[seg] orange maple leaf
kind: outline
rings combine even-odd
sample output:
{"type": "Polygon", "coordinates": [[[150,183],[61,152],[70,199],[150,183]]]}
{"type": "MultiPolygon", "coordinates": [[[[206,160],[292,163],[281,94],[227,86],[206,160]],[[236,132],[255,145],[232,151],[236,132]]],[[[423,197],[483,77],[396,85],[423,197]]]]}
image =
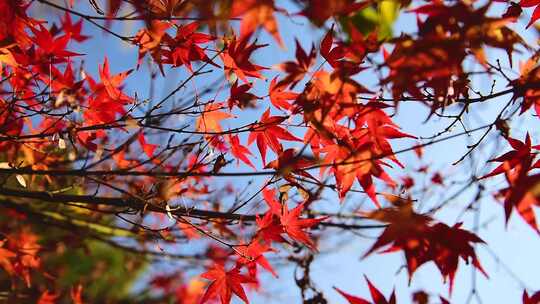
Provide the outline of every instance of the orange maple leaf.
{"type": "Polygon", "coordinates": [[[220,110],[225,107],[223,103],[211,103],[206,105],[203,112],[200,117],[197,118],[196,123],[196,130],[202,132],[210,132],[219,133],[223,131],[220,124],[221,121],[228,118],[234,117],[234,115],[220,110]]]}
{"type": "Polygon", "coordinates": [[[234,1],[232,6],[231,13],[232,18],[241,16],[242,20],[240,27],[240,35],[243,36],[252,34],[257,28],[262,27],[271,34],[281,47],[284,47],[283,42],[280,36],[277,22],[274,16],[274,11],[276,11],[273,0],[245,0],[241,1],[234,1]]]}
{"type": "Polygon", "coordinates": [[[289,91],[285,91],[285,85],[281,84],[281,82],[277,83],[277,77],[271,80],[269,91],[269,95],[271,103],[278,109],[283,109],[288,110],[291,108],[291,104],[287,101],[291,100],[295,100],[299,94],[294,92],[289,91]]]}

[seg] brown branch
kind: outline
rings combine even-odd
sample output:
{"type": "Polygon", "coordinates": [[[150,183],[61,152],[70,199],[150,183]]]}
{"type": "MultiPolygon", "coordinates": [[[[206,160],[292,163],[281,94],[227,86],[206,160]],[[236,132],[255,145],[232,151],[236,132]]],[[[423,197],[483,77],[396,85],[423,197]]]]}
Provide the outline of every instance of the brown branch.
{"type": "MultiPolygon", "coordinates": [[[[194,17],[186,17],[164,16],[154,16],[156,15],[148,16],[140,16],[130,17],[131,14],[124,16],[115,17],[111,16],[100,16],[84,14],[79,12],[56,4],[45,0],[38,0],[38,2],[45,4],[49,6],[78,16],[85,19],[90,20],[104,20],[127,21],[134,21],[157,20],[165,21],[172,20],[197,21],[212,20],[212,18],[194,17]]],[[[225,20],[232,21],[240,21],[242,18],[234,17],[230,17],[225,20]]]]}
{"type": "MultiPolygon", "coordinates": [[[[275,170],[248,172],[194,172],[188,171],[166,172],[147,171],[107,170],[83,170],[79,169],[69,170],[34,170],[30,168],[13,168],[9,169],[0,169],[0,174],[23,174],[40,175],[63,176],[101,176],[105,175],[114,176],[142,176],[165,177],[187,177],[192,176],[205,177],[203,176],[226,177],[257,176],[266,176],[280,174],[280,172],[275,170]]],[[[393,153],[385,153],[372,157],[351,161],[347,161],[336,163],[327,163],[319,164],[303,168],[303,170],[310,170],[325,167],[343,166],[347,165],[376,160],[406,152],[412,151],[418,148],[427,146],[465,135],[488,128],[492,128],[492,124],[488,124],[474,129],[437,139],[432,140],[426,143],[415,145],[411,147],[398,150],[393,153]]]]}
{"type": "MultiPolygon", "coordinates": [[[[147,210],[165,214],[170,213],[177,216],[204,218],[215,218],[253,222],[256,218],[256,215],[252,215],[205,210],[197,209],[191,209],[179,207],[169,211],[163,208],[153,205],[147,204],[135,198],[106,197],[87,195],[55,194],[43,191],[34,191],[20,190],[9,188],[0,188],[0,195],[23,198],[34,199],[46,202],[61,203],[66,203],[77,202],[98,205],[103,205],[115,207],[129,207],[138,210],[147,210]]],[[[384,225],[364,225],[328,222],[321,222],[319,225],[327,227],[333,227],[347,229],[374,229],[387,227],[384,225]]]]}

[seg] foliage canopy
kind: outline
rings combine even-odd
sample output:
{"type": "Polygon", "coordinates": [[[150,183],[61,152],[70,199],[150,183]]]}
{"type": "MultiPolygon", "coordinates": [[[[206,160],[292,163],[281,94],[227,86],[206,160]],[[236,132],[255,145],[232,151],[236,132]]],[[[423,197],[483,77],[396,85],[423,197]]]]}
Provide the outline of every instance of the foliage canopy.
{"type": "MultiPolygon", "coordinates": [[[[398,303],[405,295],[385,294],[366,276],[369,295],[355,296],[339,286],[322,291],[309,269],[321,254],[339,250],[340,242],[364,244],[363,258],[391,252],[402,257],[410,283],[421,266],[431,264],[449,288],[435,293],[413,289],[410,300],[418,304],[450,302],[459,269],[469,262],[473,277],[468,298],[481,300],[476,277],[479,272],[487,279],[490,271],[478,249],[491,247],[482,237],[495,225],[507,225],[512,215],[539,234],[534,208],[540,205],[539,141],[536,127],[540,113],[540,67],[534,22],[540,18],[540,0],[507,1],[313,0],[102,0],[0,0],[0,274],[1,298],[10,303],[203,303],[241,301],[245,302],[279,281],[280,269],[295,266],[294,278],[303,303],[328,303],[331,297],[354,303],[398,303]],[[482,209],[495,207],[497,201],[504,207],[496,211],[503,220],[491,225],[480,223],[482,209]],[[435,150],[450,141],[453,149],[435,150]],[[531,17],[521,17],[533,6],[531,17]],[[375,240],[363,239],[366,234],[375,236],[375,240]]],[[[522,291],[523,304],[540,303],[540,292],[522,291]]]]}

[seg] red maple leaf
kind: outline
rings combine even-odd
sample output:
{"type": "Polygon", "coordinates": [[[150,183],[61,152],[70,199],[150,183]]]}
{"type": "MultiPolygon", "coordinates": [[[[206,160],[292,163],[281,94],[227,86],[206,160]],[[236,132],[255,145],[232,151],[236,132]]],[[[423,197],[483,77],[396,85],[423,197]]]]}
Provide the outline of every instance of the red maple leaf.
{"type": "Polygon", "coordinates": [[[54,304],[56,303],[59,296],[58,294],[45,290],[40,296],[37,302],[37,304],[54,304]]]}
{"type": "Polygon", "coordinates": [[[14,41],[21,46],[29,46],[32,42],[27,32],[27,27],[29,23],[32,23],[31,19],[27,16],[26,11],[29,5],[23,1],[18,1],[4,0],[0,2],[0,41],[6,42],[9,41],[14,41]]]}
{"type": "Polygon", "coordinates": [[[264,188],[262,192],[263,197],[266,203],[269,205],[270,209],[263,217],[257,216],[256,219],[256,223],[258,227],[257,236],[262,240],[269,243],[273,242],[284,243],[288,242],[280,235],[284,232],[279,219],[282,212],[282,204],[275,198],[276,194],[274,189],[264,188]]]}
{"type": "Polygon", "coordinates": [[[256,169],[252,162],[249,160],[248,156],[253,154],[246,147],[240,144],[239,137],[236,135],[229,135],[228,137],[232,154],[237,158],[237,165],[239,160],[240,160],[255,170],[256,169]]]}
{"type": "Polygon", "coordinates": [[[67,46],[72,37],[68,34],[63,35],[57,38],[53,37],[50,31],[40,24],[39,23],[37,28],[30,28],[34,35],[33,40],[38,47],[37,55],[35,59],[39,59],[43,60],[48,63],[59,63],[67,61],[68,57],[79,56],[83,54],[76,53],[66,50],[67,46]]]}
{"type": "MultiPolygon", "coordinates": [[[[100,129],[98,132],[94,132],[86,131],[77,132],[77,141],[83,146],[88,149],[92,151],[96,151],[98,146],[94,141],[99,137],[103,137],[104,135],[103,133],[100,129]]],[[[89,121],[101,121],[101,119],[98,120],[93,114],[97,114],[94,112],[86,111],[84,114],[85,119],[89,121]]]]}
{"type": "Polygon", "coordinates": [[[306,17],[312,22],[319,26],[323,25],[326,20],[333,16],[347,16],[361,9],[370,4],[370,1],[362,1],[358,2],[355,0],[335,0],[331,1],[323,0],[309,0],[305,1],[306,5],[304,9],[300,14],[306,17]]]}
{"type": "Polygon", "coordinates": [[[169,62],[176,66],[186,65],[189,71],[192,71],[191,61],[201,61],[206,62],[218,67],[215,63],[211,61],[199,44],[204,44],[209,42],[215,40],[215,37],[201,32],[195,32],[199,26],[199,22],[192,22],[178,27],[174,42],[171,42],[171,47],[170,58],[164,62],[169,62]]]}
{"type": "Polygon", "coordinates": [[[371,296],[373,302],[368,301],[363,298],[357,297],[349,294],[336,287],[333,288],[340,293],[344,297],[345,297],[350,304],[372,304],[370,303],[379,304],[395,304],[396,300],[395,291],[393,291],[388,301],[384,296],[371,282],[366,276],[364,276],[369,288],[371,296]]]}
{"type": "Polygon", "coordinates": [[[539,150],[540,146],[532,146],[529,134],[527,134],[524,142],[511,138],[506,139],[514,149],[490,161],[503,162],[499,166],[481,178],[485,178],[495,176],[504,173],[509,186],[498,191],[496,197],[504,199],[504,206],[506,222],[507,224],[514,207],[520,216],[536,231],[540,233],[537,224],[533,206],[540,205],[539,197],[536,185],[540,182],[540,175],[527,175],[530,170],[540,167],[540,160],[533,164],[534,159],[539,152],[531,152],[532,149],[539,150]]]}
{"type": "Polygon", "coordinates": [[[270,109],[268,108],[262,115],[259,122],[253,126],[253,130],[248,137],[248,145],[250,145],[256,141],[257,146],[261,155],[264,165],[266,165],[266,153],[268,147],[277,154],[280,155],[283,150],[282,146],[279,141],[281,140],[294,141],[301,141],[301,140],[279,125],[282,122],[286,119],[286,117],[278,116],[270,116],[270,109]]]}
{"type": "Polygon", "coordinates": [[[75,98],[85,94],[83,87],[84,81],[85,80],[75,81],[75,77],[73,71],[72,66],[70,62],[68,62],[65,68],[64,73],[61,73],[58,68],[53,65],[48,73],[45,75],[44,73],[40,74],[40,78],[45,84],[50,85],[53,91],[58,93],[57,98],[55,102],[55,106],[58,106],[64,104],[62,97],[63,96],[64,101],[73,102],[75,98]]]}
{"type": "Polygon", "coordinates": [[[6,241],[4,240],[5,241],[0,241],[0,267],[2,267],[9,275],[13,275],[14,273],[13,263],[12,260],[16,257],[16,253],[13,252],[3,247],[6,241]]]}
{"type": "Polygon", "coordinates": [[[474,234],[461,228],[462,223],[458,223],[452,226],[449,226],[443,223],[437,223],[431,227],[429,236],[431,240],[430,249],[430,257],[438,268],[445,279],[448,277],[450,285],[450,293],[452,293],[455,274],[457,271],[460,257],[467,262],[472,259],[472,265],[487,277],[487,275],[480,263],[476,255],[473,244],[478,243],[484,243],[484,241],[474,234]]]}
{"type": "Polygon", "coordinates": [[[274,217],[274,213],[270,211],[263,216],[256,216],[256,223],[258,228],[256,236],[268,243],[274,242],[281,243],[287,243],[287,240],[282,237],[283,229],[279,220],[279,215],[281,214],[281,210],[277,215],[277,217],[274,217]]]}
{"type": "Polygon", "coordinates": [[[346,55],[345,49],[340,45],[335,46],[337,47],[332,48],[333,42],[333,24],[331,28],[327,33],[321,42],[320,51],[323,58],[334,68],[338,67],[338,61],[342,59],[346,55]]]}
{"type": "Polygon", "coordinates": [[[229,304],[233,293],[241,299],[242,299],[244,303],[249,303],[249,301],[242,286],[245,283],[255,283],[255,280],[245,275],[241,274],[237,267],[227,271],[221,264],[214,264],[209,270],[201,275],[201,277],[212,281],[208,286],[205,293],[199,303],[205,303],[218,296],[222,304],[229,304]]]}
{"type": "Polygon", "coordinates": [[[523,291],[522,299],[522,303],[525,304],[536,304],[540,303],[540,291],[535,292],[533,295],[529,296],[526,290],[523,291]]]}
{"type": "Polygon", "coordinates": [[[154,152],[158,145],[152,144],[147,143],[145,138],[143,132],[140,132],[137,137],[140,145],[143,150],[148,157],[151,158],[154,156],[154,152]]]}
{"type": "Polygon", "coordinates": [[[89,38],[89,36],[81,35],[83,20],[82,17],[78,22],[74,23],[73,22],[69,13],[66,12],[66,13],[62,21],[62,30],[74,40],[78,42],[83,42],[89,38]]]}
{"type": "MultiPolygon", "coordinates": [[[[323,159],[323,164],[331,164],[330,170],[334,173],[339,192],[340,198],[344,198],[346,194],[351,188],[356,179],[373,202],[380,208],[380,204],[376,196],[375,186],[373,182],[373,176],[381,179],[391,186],[395,186],[395,182],[390,177],[383,169],[381,165],[383,161],[377,160],[373,152],[372,144],[363,144],[356,147],[338,143],[327,145],[320,149],[320,153],[326,153],[323,159]]],[[[322,169],[323,173],[328,167],[323,167],[322,169]]]]}
{"type": "Polygon", "coordinates": [[[291,104],[286,101],[291,100],[295,100],[299,94],[294,92],[289,91],[285,91],[285,85],[281,84],[281,82],[277,83],[277,76],[270,82],[269,93],[270,101],[276,108],[281,109],[289,110],[291,108],[291,104]]]}
{"type": "Polygon", "coordinates": [[[411,138],[415,139],[417,137],[401,132],[399,128],[381,108],[387,105],[373,102],[370,102],[360,111],[356,120],[355,121],[357,127],[351,134],[361,142],[372,143],[373,153],[377,155],[387,157],[398,165],[403,168],[403,166],[397,159],[387,139],[407,138],[411,138]]]}
{"type": "Polygon", "coordinates": [[[83,286],[84,285],[80,284],[75,287],[73,287],[70,291],[70,295],[71,299],[73,302],[73,304],[84,304],[83,297],[82,298],[83,292],[83,286]]]}
{"type": "Polygon", "coordinates": [[[339,293],[347,300],[349,304],[371,304],[369,301],[363,298],[357,297],[345,292],[340,289],[336,287],[333,288],[339,293]]]}
{"type": "Polygon", "coordinates": [[[294,149],[290,148],[292,149],[287,149],[278,155],[278,159],[270,162],[264,168],[271,168],[279,172],[286,179],[294,183],[294,179],[293,174],[297,174],[315,180],[317,180],[305,170],[307,169],[315,164],[315,162],[313,159],[306,156],[300,155],[294,149]]]}
{"type": "Polygon", "coordinates": [[[0,241],[0,266],[11,276],[17,276],[25,281],[27,287],[31,287],[31,270],[40,268],[41,261],[37,253],[41,250],[41,246],[38,243],[38,237],[32,232],[27,229],[22,230],[7,236],[6,240],[0,241]]]}
{"type": "Polygon", "coordinates": [[[280,242],[286,242],[281,236],[282,233],[287,234],[290,238],[307,246],[312,250],[316,250],[315,245],[305,230],[314,226],[327,219],[329,217],[324,217],[313,219],[307,219],[299,218],[304,209],[305,203],[299,204],[294,208],[289,210],[286,205],[283,205],[275,199],[275,190],[269,190],[265,189],[263,192],[263,196],[270,209],[262,219],[258,218],[257,223],[259,227],[258,233],[262,239],[269,242],[273,241],[280,242]]]}
{"type": "Polygon", "coordinates": [[[526,27],[527,28],[531,26],[534,23],[540,18],[540,1],[538,0],[521,0],[518,4],[522,7],[531,7],[536,6],[531,16],[531,18],[526,27]]]}
{"type": "MultiPolygon", "coordinates": [[[[528,133],[525,138],[525,142],[520,141],[509,137],[505,138],[514,150],[508,152],[496,158],[489,160],[489,162],[503,162],[501,164],[489,173],[480,178],[485,178],[495,176],[509,171],[515,168],[519,165],[527,171],[529,170],[533,160],[537,153],[531,153],[531,149],[540,150],[540,146],[531,146],[531,139],[528,133]]],[[[532,167],[534,168],[539,165],[536,164],[532,167]]]]}
{"type": "Polygon", "coordinates": [[[343,46],[345,50],[345,57],[346,57],[356,63],[362,63],[366,55],[366,54],[378,51],[380,46],[380,44],[378,40],[377,31],[371,32],[368,36],[364,36],[358,29],[357,27],[352,24],[349,24],[350,36],[350,42],[349,42],[343,46]]]}
{"type": "Polygon", "coordinates": [[[305,203],[303,203],[290,210],[286,207],[282,209],[282,213],[280,219],[284,232],[290,237],[294,240],[306,245],[313,250],[316,250],[315,244],[311,239],[308,234],[305,230],[314,226],[327,219],[329,217],[323,217],[315,219],[301,219],[300,216],[304,208],[305,203]]]}
{"type": "Polygon", "coordinates": [[[163,76],[164,74],[162,63],[171,63],[178,67],[183,63],[179,63],[172,59],[166,56],[172,57],[170,50],[166,49],[166,47],[170,47],[174,42],[172,38],[166,31],[171,27],[170,23],[157,20],[154,20],[148,24],[146,28],[139,30],[134,38],[133,43],[139,47],[138,53],[137,68],[139,67],[142,60],[147,53],[150,53],[153,60],[157,63],[163,76]]]}
{"type": "Polygon", "coordinates": [[[250,36],[241,36],[238,40],[235,36],[228,44],[226,50],[221,53],[220,55],[224,64],[224,68],[227,78],[234,74],[245,83],[247,83],[247,77],[263,78],[259,71],[267,68],[251,63],[250,58],[253,52],[258,49],[267,46],[265,45],[258,45],[256,42],[249,44],[250,36]]]}
{"type": "Polygon", "coordinates": [[[525,221],[531,227],[540,235],[540,231],[537,224],[533,206],[540,206],[540,194],[537,189],[540,182],[540,174],[536,174],[531,176],[527,175],[524,169],[519,169],[512,172],[507,172],[505,173],[509,186],[506,188],[500,190],[496,196],[502,198],[504,201],[505,218],[507,224],[513,209],[515,208],[518,213],[525,221]]]}
{"type": "Polygon", "coordinates": [[[83,114],[86,124],[92,124],[109,123],[115,121],[117,115],[123,115],[126,113],[124,106],[133,101],[131,98],[122,92],[122,84],[126,77],[130,74],[131,70],[113,75],[110,74],[108,60],[106,57],[103,66],[100,66],[99,72],[101,80],[101,83],[96,83],[90,76],[86,76],[86,80],[89,84],[92,94],[88,99],[88,107],[83,114]]]}
{"type": "Polygon", "coordinates": [[[404,252],[407,263],[407,267],[410,277],[418,267],[430,261],[434,262],[444,278],[450,278],[450,292],[452,292],[454,277],[458,267],[458,263],[460,258],[466,261],[472,260],[472,264],[485,275],[486,275],[476,255],[473,245],[477,243],[485,243],[478,236],[461,228],[459,223],[451,227],[443,223],[432,224],[432,217],[415,213],[412,207],[412,202],[408,201],[396,207],[382,209],[366,214],[369,218],[387,223],[388,225],[372,247],[367,252],[364,257],[378,249],[388,245],[392,245],[382,252],[393,252],[399,250],[404,252]]]}
{"type": "Polygon", "coordinates": [[[263,254],[267,252],[271,252],[276,251],[272,248],[271,248],[268,242],[257,238],[254,238],[248,245],[244,246],[238,246],[237,249],[238,253],[240,254],[237,263],[243,265],[247,265],[248,268],[252,277],[256,277],[257,271],[256,266],[258,265],[262,267],[271,273],[275,277],[277,277],[277,274],[266,258],[263,254]]]}
{"type": "Polygon", "coordinates": [[[279,82],[278,86],[284,85],[289,86],[290,84],[291,89],[293,88],[304,78],[305,74],[309,72],[309,68],[313,65],[316,55],[315,48],[313,44],[309,56],[301,46],[297,39],[295,40],[296,46],[296,62],[292,61],[288,61],[283,63],[278,66],[278,69],[288,74],[286,77],[279,82]]]}
{"type": "Polygon", "coordinates": [[[111,99],[116,100],[129,101],[132,99],[124,94],[121,89],[123,82],[132,71],[132,70],[125,71],[112,76],[110,75],[109,64],[106,56],[103,66],[100,66],[99,72],[100,76],[103,86],[111,99]]]}
{"type": "Polygon", "coordinates": [[[253,86],[249,83],[238,86],[238,81],[237,79],[231,87],[230,92],[230,98],[228,99],[228,103],[229,109],[232,109],[234,105],[235,105],[242,109],[246,107],[255,107],[255,100],[259,99],[259,97],[253,94],[248,92],[253,86]]]}

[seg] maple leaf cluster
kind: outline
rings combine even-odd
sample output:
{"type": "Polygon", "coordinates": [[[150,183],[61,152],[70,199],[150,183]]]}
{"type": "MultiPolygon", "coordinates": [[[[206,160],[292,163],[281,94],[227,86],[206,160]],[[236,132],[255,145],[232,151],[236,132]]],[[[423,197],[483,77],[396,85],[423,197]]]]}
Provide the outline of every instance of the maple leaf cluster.
{"type": "MultiPolygon", "coordinates": [[[[514,2],[432,1],[426,4],[413,1],[293,0],[283,3],[272,0],[234,0],[54,1],[0,0],[0,285],[11,302],[30,301],[40,303],[127,302],[230,303],[235,297],[249,304],[249,292],[261,291],[280,274],[277,264],[296,265],[295,280],[304,303],[328,303],[309,271],[312,260],[328,248],[318,245],[346,239],[346,232],[375,228],[380,232],[363,257],[376,253],[402,252],[410,280],[422,265],[432,263],[448,283],[451,296],[461,260],[487,276],[475,248],[485,245],[478,222],[470,232],[461,221],[462,215],[476,213],[484,191],[498,180],[494,197],[502,201],[506,224],[514,210],[539,234],[534,207],[540,206],[538,146],[527,121],[524,141],[516,139],[514,117],[540,116],[540,57],[516,23],[525,8],[536,7],[523,31],[540,18],[539,0],[514,2]],[[449,149],[442,155],[431,156],[430,147],[463,136],[476,140],[453,165],[472,176],[463,183],[460,175],[437,165],[460,151],[449,149]],[[504,139],[513,149],[488,161],[499,165],[482,177],[461,164],[466,158],[474,168],[490,146],[483,143],[504,139]],[[435,214],[454,201],[462,200],[474,188],[478,194],[452,225],[435,214]],[[397,33],[381,32],[401,17],[411,17],[416,24],[397,33]],[[495,114],[476,111],[504,98],[508,101],[495,114]],[[409,125],[425,120],[443,130],[413,130],[409,125]],[[524,53],[528,60],[513,71],[518,53],[524,53]],[[477,84],[477,77],[492,85],[488,92],[477,84]],[[491,9],[505,5],[506,12],[497,16],[491,9]],[[167,272],[153,271],[166,262],[167,272]],[[133,285],[142,289],[124,294],[133,285]],[[492,59],[502,52],[504,60],[492,59]],[[475,119],[489,123],[477,126],[475,119]],[[507,85],[499,92],[499,81],[507,85]]],[[[351,304],[396,304],[397,298],[393,291],[388,298],[365,276],[372,301],[334,289],[351,304]]],[[[434,297],[420,289],[411,296],[415,303],[426,304],[434,297]]],[[[523,290],[522,303],[537,303],[540,295],[523,290]]],[[[438,302],[450,303],[437,293],[438,302]]]]}
{"type": "Polygon", "coordinates": [[[527,134],[524,142],[513,138],[508,137],[507,140],[510,145],[514,149],[502,155],[491,160],[493,162],[498,162],[502,163],[489,173],[481,178],[488,178],[502,174],[504,174],[509,187],[500,190],[495,196],[503,200],[505,213],[506,223],[508,221],[514,208],[532,229],[540,233],[538,227],[533,209],[534,205],[539,205],[538,195],[535,189],[538,182],[539,174],[530,175],[530,171],[540,167],[539,161],[534,161],[536,157],[537,152],[540,148],[538,145],[532,146],[530,135],[527,134]]]}
{"type": "Polygon", "coordinates": [[[467,261],[471,259],[473,265],[485,274],[474,250],[474,243],[484,243],[478,236],[461,228],[459,223],[451,227],[443,223],[432,224],[433,219],[428,216],[414,213],[410,203],[406,203],[398,207],[382,209],[372,212],[368,217],[389,224],[365,255],[366,256],[379,249],[388,245],[391,246],[385,252],[401,250],[405,253],[409,275],[413,274],[423,263],[433,261],[444,277],[450,279],[450,292],[452,291],[455,274],[458,268],[459,257],[467,261]]]}
{"type": "Polygon", "coordinates": [[[524,43],[521,37],[507,26],[512,21],[505,19],[484,17],[490,5],[475,8],[458,1],[451,5],[447,5],[441,2],[424,5],[411,10],[417,15],[419,37],[412,37],[405,35],[396,39],[393,51],[385,57],[385,63],[390,70],[389,75],[382,82],[392,84],[392,94],[397,102],[405,95],[424,102],[430,106],[432,111],[450,104],[461,98],[469,98],[468,80],[470,75],[463,69],[464,61],[471,53],[480,64],[486,65],[486,47],[498,48],[506,51],[511,62],[511,55],[516,45],[524,43]]]}
{"type": "Polygon", "coordinates": [[[312,250],[316,250],[315,244],[306,230],[325,220],[327,218],[299,218],[305,207],[303,203],[289,210],[287,206],[278,201],[274,190],[264,189],[263,196],[270,209],[262,216],[256,219],[257,231],[249,243],[238,246],[234,251],[238,258],[233,267],[227,270],[224,260],[219,263],[214,263],[201,277],[212,281],[201,299],[202,302],[218,296],[222,303],[229,303],[233,293],[246,303],[249,303],[242,284],[258,284],[258,265],[277,278],[277,273],[263,254],[275,251],[271,243],[290,243],[284,236],[286,236],[291,240],[307,246],[312,250]],[[240,273],[245,268],[248,272],[240,273]]]}

